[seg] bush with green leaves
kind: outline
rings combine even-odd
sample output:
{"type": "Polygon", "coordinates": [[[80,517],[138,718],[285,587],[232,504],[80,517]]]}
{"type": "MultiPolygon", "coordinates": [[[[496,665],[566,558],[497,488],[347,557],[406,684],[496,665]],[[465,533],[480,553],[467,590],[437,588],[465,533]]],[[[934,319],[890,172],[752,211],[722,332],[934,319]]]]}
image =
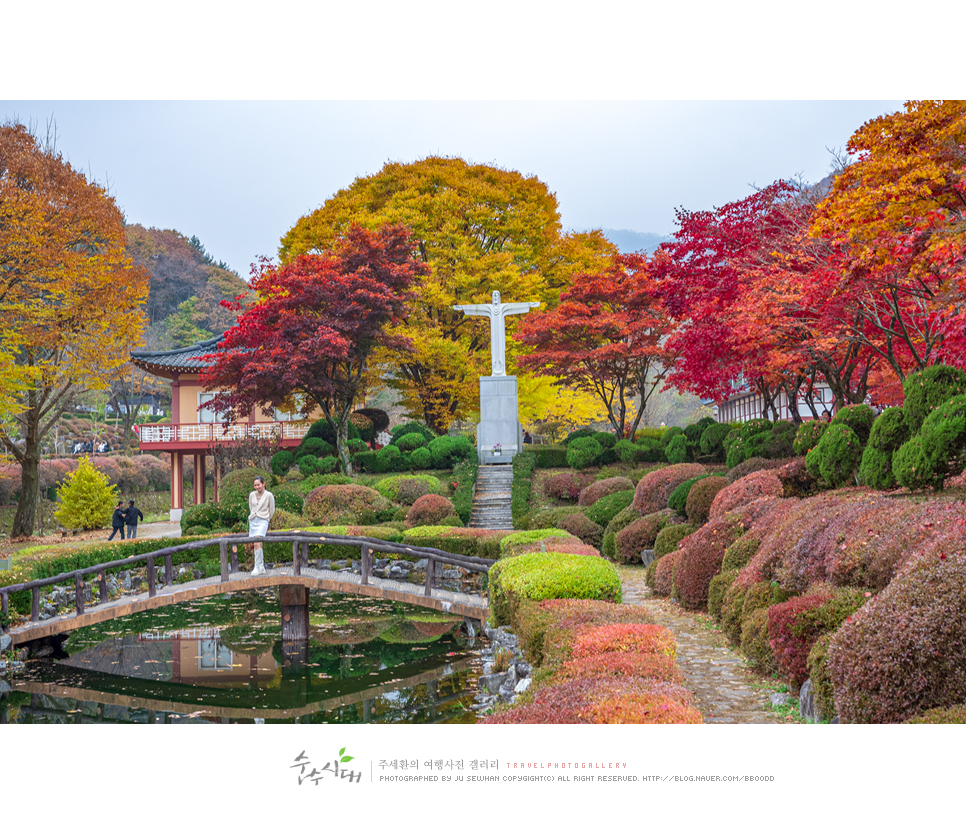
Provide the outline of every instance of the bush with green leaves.
{"type": "Polygon", "coordinates": [[[307,454],[319,458],[324,456],[331,455],[334,451],[334,444],[322,438],[305,436],[295,453],[296,459],[307,454]]]}
{"type": "MultiPolygon", "coordinates": [[[[326,418],[322,418],[311,425],[303,441],[301,446],[305,446],[305,441],[314,438],[321,438],[333,447],[337,444],[335,430],[326,418]]],[[[356,426],[350,420],[347,429],[347,439],[359,439],[360,435],[356,426]]]]}
{"type": "Polygon", "coordinates": [[[686,517],[686,504],[689,492],[696,483],[707,476],[703,475],[688,479],[677,486],[672,492],[668,501],[668,507],[676,512],[682,517],[686,517]]]}
{"type": "Polygon", "coordinates": [[[421,422],[417,421],[410,421],[393,427],[391,431],[392,439],[392,443],[397,443],[403,437],[410,434],[417,434],[423,437],[427,444],[438,436],[433,430],[421,422]]]}
{"type": "Polygon", "coordinates": [[[815,477],[819,477],[833,487],[840,487],[854,482],[854,475],[861,461],[863,448],[858,436],[846,425],[833,423],[829,425],[818,444],[806,457],[807,471],[815,477]]]}
{"type": "Polygon", "coordinates": [[[966,372],[955,367],[943,365],[934,365],[908,376],[903,384],[904,401],[903,408],[904,418],[911,436],[918,432],[926,418],[933,410],[953,397],[966,393],[966,372]]]}
{"type": "Polygon", "coordinates": [[[410,432],[396,438],[394,435],[393,442],[401,451],[407,452],[411,452],[416,449],[426,446],[428,442],[425,436],[418,432],[410,432]]]}
{"type": "Polygon", "coordinates": [[[432,456],[428,448],[421,447],[411,452],[410,460],[413,469],[419,470],[422,469],[430,469],[432,466],[432,456]]]}
{"type": "Polygon", "coordinates": [[[610,432],[596,432],[592,437],[600,444],[603,450],[606,450],[614,447],[617,442],[616,436],[610,432]]]}
{"type": "Polygon", "coordinates": [[[296,490],[283,487],[273,491],[276,508],[285,510],[291,513],[302,515],[304,503],[304,499],[296,490]]]}
{"type": "Polygon", "coordinates": [[[828,427],[828,423],[819,419],[802,422],[798,429],[793,444],[793,448],[796,454],[800,456],[806,456],[810,450],[814,449],[818,444],[822,436],[828,427]]]}
{"type": "Polygon", "coordinates": [[[193,528],[201,528],[208,530],[218,526],[220,518],[219,505],[212,503],[203,503],[189,506],[185,509],[180,520],[182,535],[195,535],[187,532],[193,528]]]}
{"type": "Polygon", "coordinates": [[[893,457],[895,453],[910,437],[901,408],[894,407],[884,411],[874,421],[863,455],[859,471],[859,477],[862,482],[876,489],[885,490],[892,489],[898,485],[892,470],[893,457]]]}
{"type": "Polygon", "coordinates": [[[849,427],[858,437],[863,447],[867,444],[875,418],[875,412],[867,404],[853,404],[841,408],[832,419],[831,424],[843,424],[849,427]]]}
{"type": "Polygon", "coordinates": [[[665,455],[669,463],[674,464],[680,464],[688,462],[692,457],[692,444],[683,433],[674,436],[667,444],[665,448],[665,455]]]}
{"type": "Polygon", "coordinates": [[[718,475],[711,475],[699,479],[688,491],[685,503],[685,514],[689,523],[697,527],[707,522],[709,518],[711,507],[718,492],[730,484],[725,477],[718,475]]]}
{"type": "Polygon", "coordinates": [[[272,457],[270,464],[273,473],[276,477],[281,478],[292,468],[294,461],[294,456],[289,450],[281,450],[272,457]]]}
{"type": "Polygon", "coordinates": [[[219,486],[219,500],[222,502],[241,501],[247,504],[249,495],[254,489],[254,477],[261,476],[265,482],[267,488],[271,490],[275,482],[272,474],[265,470],[254,467],[250,467],[233,471],[222,477],[219,486]]]}
{"type": "Polygon", "coordinates": [[[933,410],[925,419],[919,433],[923,453],[932,475],[934,489],[938,491],[942,489],[945,481],[961,473],[966,467],[966,393],[952,398],[933,410]]]}
{"type": "Polygon", "coordinates": [[[616,537],[619,532],[643,515],[632,504],[615,515],[605,528],[601,550],[603,556],[610,559],[615,559],[617,554],[616,543],[616,537]]]}
{"type": "Polygon", "coordinates": [[[530,508],[529,503],[532,491],[533,475],[537,462],[537,458],[534,454],[525,452],[516,454],[512,461],[513,478],[511,488],[511,512],[513,524],[516,528],[523,527],[530,508]]]}
{"type": "Polygon", "coordinates": [[[472,442],[466,436],[455,436],[445,435],[432,439],[427,446],[433,461],[433,467],[437,469],[451,468],[460,462],[475,455],[475,449],[472,442]]]}
{"type": "Polygon", "coordinates": [[[401,475],[389,476],[376,482],[375,489],[382,495],[392,501],[401,501],[399,492],[404,491],[404,497],[409,500],[402,502],[411,505],[420,495],[433,494],[439,494],[442,489],[441,482],[437,477],[427,474],[419,475],[401,475]],[[417,490],[423,491],[413,497],[417,490]],[[415,489],[413,485],[421,485],[415,489]]]}
{"type": "Polygon", "coordinates": [[[397,445],[390,444],[377,451],[375,457],[375,473],[384,473],[404,470],[406,467],[403,454],[397,445]]]}
{"type": "Polygon", "coordinates": [[[617,513],[629,506],[633,500],[635,490],[631,488],[604,496],[584,510],[584,514],[593,522],[605,528],[617,513]]]}
{"type": "Polygon", "coordinates": [[[369,450],[369,445],[363,439],[349,439],[346,444],[347,448],[352,455],[369,450]]]}
{"type": "Polygon", "coordinates": [[[603,446],[593,437],[587,437],[577,438],[569,442],[567,452],[567,465],[575,469],[584,469],[597,463],[603,453],[603,446]]]}
{"type": "Polygon", "coordinates": [[[724,462],[726,453],[723,444],[726,437],[732,430],[731,424],[723,423],[715,423],[710,425],[702,433],[699,446],[700,454],[712,461],[724,462]]]}
{"type": "Polygon", "coordinates": [[[658,533],[654,541],[654,556],[656,560],[677,549],[679,542],[687,536],[694,532],[696,528],[690,524],[669,524],[662,528],[658,533]]]}
{"type": "Polygon", "coordinates": [[[561,442],[563,445],[568,446],[573,441],[581,438],[592,437],[596,435],[597,431],[591,428],[585,427],[570,432],[561,442]]]}
{"type": "Polygon", "coordinates": [[[117,487],[110,484],[108,477],[93,466],[86,457],[80,457],[77,468],[57,490],[58,497],[61,503],[54,513],[55,518],[64,528],[89,530],[104,527],[110,520],[119,498],[117,487]]]}
{"type": "Polygon", "coordinates": [[[489,574],[489,593],[492,625],[513,625],[516,613],[522,602],[558,598],[590,599],[617,602],[621,601],[621,582],[616,567],[598,557],[549,552],[528,553],[513,557],[502,559],[491,567],[489,574]]]}
{"type": "Polygon", "coordinates": [[[318,472],[318,458],[310,453],[306,453],[299,457],[298,464],[299,472],[306,477],[310,476],[318,472]]]}
{"type": "Polygon", "coordinates": [[[647,454],[643,448],[632,441],[628,439],[622,439],[615,444],[614,449],[621,463],[631,465],[635,465],[643,462],[647,454]]]}
{"type": "Polygon", "coordinates": [[[770,432],[762,443],[762,449],[766,457],[772,459],[782,459],[791,458],[795,455],[794,444],[798,429],[798,425],[789,421],[779,421],[774,424],[770,432]]]}
{"type": "Polygon", "coordinates": [[[330,485],[314,488],[305,498],[303,513],[313,524],[338,524],[367,525],[375,524],[388,519],[393,510],[391,503],[375,490],[361,485],[347,484],[343,485],[330,485]]]}
{"type": "Polygon", "coordinates": [[[533,455],[536,461],[536,466],[542,469],[558,468],[567,466],[567,447],[564,445],[540,445],[528,444],[524,446],[524,453],[533,455]]]}

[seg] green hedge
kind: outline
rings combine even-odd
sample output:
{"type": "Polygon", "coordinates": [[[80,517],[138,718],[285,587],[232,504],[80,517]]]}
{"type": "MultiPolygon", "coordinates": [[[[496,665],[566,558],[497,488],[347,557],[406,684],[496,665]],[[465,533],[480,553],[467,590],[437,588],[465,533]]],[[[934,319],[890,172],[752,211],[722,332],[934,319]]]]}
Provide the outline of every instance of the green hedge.
{"type": "Polygon", "coordinates": [[[533,475],[537,460],[534,454],[525,452],[515,455],[512,462],[513,478],[511,493],[511,511],[514,528],[523,528],[529,509],[529,504],[532,488],[533,475]]]}
{"type": "Polygon", "coordinates": [[[567,447],[563,445],[534,445],[525,445],[524,453],[533,455],[536,460],[536,466],[543,469],[563,467],[567,467],[567,447]]]}

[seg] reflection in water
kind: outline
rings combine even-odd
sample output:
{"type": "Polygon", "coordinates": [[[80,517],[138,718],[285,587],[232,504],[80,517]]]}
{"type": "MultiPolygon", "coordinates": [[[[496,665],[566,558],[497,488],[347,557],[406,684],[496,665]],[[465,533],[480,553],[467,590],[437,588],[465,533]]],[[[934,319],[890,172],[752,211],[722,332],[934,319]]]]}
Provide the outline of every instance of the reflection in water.
{"type": "Polygon", "coordinates": [[[278,600],[268,591],[219,596],[128,617],[74,632],[66,643],[67,659],[34,662],[11,681],[12,691],[0,699],[0,722],[38,723],[101,722],[157,723],[162,722],[280,722],[397,723],[474,722],[471,705],[481,667],[456,618],[383,600],[326,594],[310,597],[310,641],[282,644],[278,600]]]}

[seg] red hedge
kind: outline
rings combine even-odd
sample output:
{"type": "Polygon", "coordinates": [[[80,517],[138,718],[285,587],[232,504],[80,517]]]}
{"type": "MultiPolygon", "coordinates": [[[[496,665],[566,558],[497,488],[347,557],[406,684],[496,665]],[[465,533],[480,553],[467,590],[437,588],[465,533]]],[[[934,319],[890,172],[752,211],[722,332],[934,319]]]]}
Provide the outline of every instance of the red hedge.
{"type": "Polygon", "coordinates": [[[668,501],[675,488],[687,480],[703,475],[707,472],[706,468],[699,464],[678,464],[656,470],[642,477],[636,488],[632,506],[644,516],[668,508],[668,501]]]}

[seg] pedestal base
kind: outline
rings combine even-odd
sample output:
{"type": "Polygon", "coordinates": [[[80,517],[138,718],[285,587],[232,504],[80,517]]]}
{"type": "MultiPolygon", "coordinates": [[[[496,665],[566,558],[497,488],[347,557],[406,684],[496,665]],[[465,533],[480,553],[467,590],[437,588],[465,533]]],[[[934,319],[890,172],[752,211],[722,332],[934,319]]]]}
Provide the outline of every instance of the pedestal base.
{"type": "Polygon", "coordinates": [[[477,444],[480,464],[509,463],[522,447],[522,429],[518,420],[517,380],[515,376],[480,377],[480,422],[477,432],[477,444]],[[499,451],[498,455],[494,453],[495,446],[499,451]]]}

